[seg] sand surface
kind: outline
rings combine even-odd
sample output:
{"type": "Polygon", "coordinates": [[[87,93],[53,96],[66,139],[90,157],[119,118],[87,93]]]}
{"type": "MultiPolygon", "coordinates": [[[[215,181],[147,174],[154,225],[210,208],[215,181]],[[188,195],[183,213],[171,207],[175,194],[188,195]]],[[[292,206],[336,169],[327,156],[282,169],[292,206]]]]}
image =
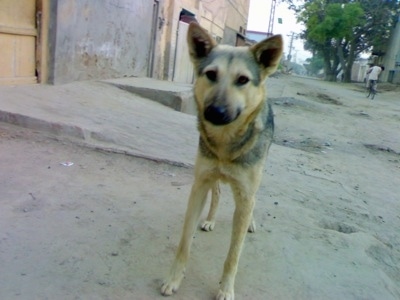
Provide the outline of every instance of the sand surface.
{"type": "MultiPolygon", "coordinates": [[[[381,87],[383,91],[373,101],[366,99],[360,84],[344,85],[294,77],[272,78],[268,85],[275,114],[276,134],[265,169],[265,174],[259,191],[255,214],[258,232],[247,235],[236,279],[235,299],[374,299],[381,300],[400,299],[400,110],[399,89],[381,87]],[[273,89],[284,91],[276,98],[273,89]]],[[[173,166],[124,155],[95,151],[43,133],[0,123],[0,299],[162,299],[158,291],[162,280],[167,273],[177,245],[192,179],[192,169],[173,166]],[[72,161],[72,166],[62,165],[72,161]]],[[[228,187],[224,187],[215,229],[209,233],[197,231],[186,276],[178,293],[169,299],[212,299],[218,290],[218,284],[229,243],[233,203],[228,187]]]]}

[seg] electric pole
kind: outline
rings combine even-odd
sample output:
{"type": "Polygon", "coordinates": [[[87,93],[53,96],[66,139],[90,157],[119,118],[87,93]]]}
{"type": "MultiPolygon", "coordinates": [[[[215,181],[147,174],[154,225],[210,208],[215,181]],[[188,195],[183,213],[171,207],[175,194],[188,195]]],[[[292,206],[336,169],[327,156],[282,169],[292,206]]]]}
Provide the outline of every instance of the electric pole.
{"type": "Polygon", "coordinates": [[[292,57],[291,53],[292,53],[293,46],[293,42],[294,38],[296,38],[295,34],[296,35],[293,31],[290,36],[289,34],[288,37],[290,37],[289,53],[287,57],[287,59],[290,63],[292,57]]]}
{"type": "Polygon", "coordinates": [[[276,4],[276,0],[272,0],[271,3],[271,9],[270,13],[268,29],[267,34],[268,36],[272,36],[273,34],[274,21],[275,13],[276,4]]]}

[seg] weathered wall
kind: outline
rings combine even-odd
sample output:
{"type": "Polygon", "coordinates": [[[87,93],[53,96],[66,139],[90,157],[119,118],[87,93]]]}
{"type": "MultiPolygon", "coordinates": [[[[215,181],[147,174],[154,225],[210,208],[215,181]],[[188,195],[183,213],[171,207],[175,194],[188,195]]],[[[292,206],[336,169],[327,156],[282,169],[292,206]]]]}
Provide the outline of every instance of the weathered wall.
{"type": "Polygon", "coordinates": [[[237,35],[237,31],[227,26],[225,26],[224,33],[222,41],[223,44],[233,45],[234,46],[236,45],[237,35]]]}
{"type": "Polygon", "coordinates": [[[366,74],[366,72],[368,68],[368,61],[366,60],[362,60],[358,61],[355,61],[353,64],[351,72],[351,80],[357,82],[364,82],[366,74]]]}
{"type": "Polygon", "coordinates": [[[400,80],[400,23],[400,16],[396,25],[391,34],[391,37],[387,51],[387,52],[384,58],[384,63],[385,69],[380,76],[380,80],[384,82],[388,81],[390,72],[393,72],[393,83],[398,83],[400,80]]]}
{"type": "Polygon", "coordinates": [[[236,40],[237,36],[236,33],[239,33],[245,36],[245,32],[247,25],[249,10],[250,0],[230,0],[226,2],[227,15],[230,16],[226,18],[225,28],[223,42],[232,45],[236,45],[236,40]]]}
{"type": "Polygon", "coordinates": [[[219,42],[220,41],[234,45],[236,44],[236,34],[247,27],[247,21],[249,6],[249,0],[220,0],[216,1],[184,0],[162,0],[160,3],[160,16],[162,23],[158,31],[160,36],[158,60],[157,61],[158,78],[166,80],[173,80],[174,76],[174,67],[180,58],[177,55],[177,49],[183,46],[178,44],[179,20],[180,13],[184,9],[192,13],[200,24],[219,42]]]}
{"type": "Polygon", "coordinates": [[[223,37],[226,19],[227,19],[227,0],[221,0],[219,1],[205,1],[200,2],[199,9],[199,13],[198,20],[201,26],[202,26],[219,42],[223,37]]]}
{"type": "Polygon", "coordinates": [[[50,53],[52,64],[51,68],[50,81],[55,84],[88,79],[96,79],[129,76],[147,76],[150,53],[150,45],[152,37],[153,1],[149,0],[103,0],[99,1],[87,0],[58,0],[52,1],[51,12],[52,16],[51,25],[56,32],[50,35],[50,53]]]}

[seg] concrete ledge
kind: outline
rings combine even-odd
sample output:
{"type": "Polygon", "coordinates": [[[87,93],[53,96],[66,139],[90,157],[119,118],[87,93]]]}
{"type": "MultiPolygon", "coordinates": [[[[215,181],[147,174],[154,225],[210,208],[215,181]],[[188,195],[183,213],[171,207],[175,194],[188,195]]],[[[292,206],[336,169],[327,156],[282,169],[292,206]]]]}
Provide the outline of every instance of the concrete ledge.
{"type": "Polygon", "coordinates": [[[196,115],[196,109],[192,90],[193,86],[190,84],[162,81],[150,78],[146,78],[130,77],[132,78],[127,78],[107,80],[101,81],[106,83],[111,84],[121,89],[148,99],[152,100],[169,107],[177,111],[193,115],[196,115]]]}
{"type": "Polygon", "coordinates": [[[85,140],[86,136],[88,135],[84,128],[74,125],[57,122],[53,122],[44,120],[29,116],[16,113],[8,112],[0,110],[0,122],[3,122],[19,126],[36,130],[44,131],[52,134],[59,135],[64,135],[79,139],[85,140]]]}
{"type": "Polygon", "coordinates": [[[192,166],[196,156],[198,137],[196,126],[196,118],[191,115],[181,113],[154,101],[123,90],[111,84],[95,81],[85,81],[56,86],[44,85],[36,85],[0,87],[0,126],[3,122],[45,132],[58,137],[93,148],[107,151],[127,154],[180,166],[192,166]]]}

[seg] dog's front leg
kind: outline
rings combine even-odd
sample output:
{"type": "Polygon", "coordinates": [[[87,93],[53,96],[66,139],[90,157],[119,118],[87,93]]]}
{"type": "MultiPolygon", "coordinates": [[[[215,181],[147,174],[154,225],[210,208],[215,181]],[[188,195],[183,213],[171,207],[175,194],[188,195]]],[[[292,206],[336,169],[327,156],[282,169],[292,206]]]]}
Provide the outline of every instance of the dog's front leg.
{"type": "Polygon", "coordinates": [[[252,214],[255,203],[255,193],[246,192],[236,187],[233,187],[233,191],[236,205],[233,220],[231,242],[229,251],[224,265],[224,269],[221,281],[219,293],[216,298],[218,300],[234,300],[234,287],[235,277],[237,272],[238,264],[244,240],[250,224],[252,223],[252,214]]]}
{"type": "Polygon", "coordinates": [[[213,183],[201,176],[196,176],[189,199],[180,243],[177,250],[175,259],[170,271],[169,275],[162,285],[161,289],[161,293],[166,296],[171,295],[177,291],[184,276],[185,269],[189,256],[191,244],[193,239],[193,235],[197,227],[200,216],[205,204],[208,191],[213,183]]]}

